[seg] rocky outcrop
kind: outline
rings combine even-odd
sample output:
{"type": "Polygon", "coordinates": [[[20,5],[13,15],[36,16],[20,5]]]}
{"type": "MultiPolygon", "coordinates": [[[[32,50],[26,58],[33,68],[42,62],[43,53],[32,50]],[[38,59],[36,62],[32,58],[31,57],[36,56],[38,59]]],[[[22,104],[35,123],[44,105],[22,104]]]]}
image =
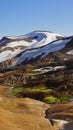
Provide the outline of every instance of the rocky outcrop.
{"type": "Polygon", "coordinates": [[[67,130],[73,130],[73,101],[70,102],[62,104],[59,104],[51,106],[50,108],[45,111],[46,118],[49,119],[49,120],[54,127],[58,129],[67,130]]]}

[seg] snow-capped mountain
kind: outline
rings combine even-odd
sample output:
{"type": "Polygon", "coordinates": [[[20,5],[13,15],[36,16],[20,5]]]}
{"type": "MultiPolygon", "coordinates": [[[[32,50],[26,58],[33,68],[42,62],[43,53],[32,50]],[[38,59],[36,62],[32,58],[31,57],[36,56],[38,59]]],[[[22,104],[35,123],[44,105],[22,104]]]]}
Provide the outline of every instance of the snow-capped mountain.
{"type": "Polygon", "coordinates": [[[35,58],[42,59],[46,57],[47,55],[48,57],[50,53],[57,52],[65,49],[68,51],[65,51],[66,55],[73,55],[73,46],[72,41],[73,43],[73,37],[66,37],[52,32],[44,31],[36,31],[32,32],[23,36],[13,37],[7,36],[9,37],[3,37],[0,41],[0,65],[4,65],[4,67],[9,67],[17,65],[28,62],[32,59],[34,59],[35,62],[35,58]]]}

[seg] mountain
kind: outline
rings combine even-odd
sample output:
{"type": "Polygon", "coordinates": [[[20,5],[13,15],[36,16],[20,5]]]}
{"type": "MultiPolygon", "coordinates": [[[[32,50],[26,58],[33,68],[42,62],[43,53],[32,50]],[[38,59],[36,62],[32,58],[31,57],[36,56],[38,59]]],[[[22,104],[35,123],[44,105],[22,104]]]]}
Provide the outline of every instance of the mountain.
{"type": "Polygon", "coordinates": [[[73,36],[68,37],[64,36],[51,32],[46,31],[42,31],[38,30],[39,31],[35,31],[22,36],[14,37],[6,36],[8,37],[3,37],[0,41],[0,69],[4,68],[2,69],[9,68],[14,66],[30,63],[34,63],[32,62],[36,63],[36,61],[42,61],[42,59],[46,59],[45,58],[50,56],[50,54],[52,54],[56,52],[61,52],[63,55],[63,60],[68,59],[66,58],[71,59],[72,59],[73,51],[73,36]]]}
{"type": "Polygon", "coordinates": [[[3,37],[0,41],[0,118],[1,120],[0,125],[0,129],[3,130],[35,130],[49,130],[47,129],[55,130],[59,130],[61,129],[68,130],[66,129],[73,130],[73,36],[68,36],[70,37],[60,35],[52,32],[38,30],[27,34],[22,36],[13,37],[7,36],[3,37]]]}

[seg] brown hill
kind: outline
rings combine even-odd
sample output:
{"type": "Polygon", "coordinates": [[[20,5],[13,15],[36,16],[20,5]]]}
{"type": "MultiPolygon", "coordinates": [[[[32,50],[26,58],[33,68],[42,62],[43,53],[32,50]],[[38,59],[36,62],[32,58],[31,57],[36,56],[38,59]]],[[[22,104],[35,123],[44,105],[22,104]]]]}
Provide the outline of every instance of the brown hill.
{"type": "MultiPolygon", "coordinates": [[[[47,104],[33,99],[25,98],[8,97],[2,96],[6,93],[8,93],[9,95],[10,89],[8,88],[6,88],[2,86],[0,86],[0,129],[3,130],[59,130],[63,128],[65,121],[73,121],[73,106],[72,102],[60,104],[51,105],[51,106],[47,104]]],[[[69,125],[67,124],[65,127],[66,129],[67,125],[69,129],[69,126],[72,128],[72,123],[69,123],[69,125]]],[[[71,128],[70,130],[72,130],[71,128]]]]}
{"type": "Polygon", "coordinates": [[[45,109],[49,108],[50,106],[42,102],[27,98],[23,99],[24,98],[18,99],[20,98],[9,98],[2,96],[2,94],[4,89],[4,87],[2,91],[2,88],[0,88],[1,89],[0,98],[0,130],[43,130],[41,129],[45,130],[49,130],[47,129],[53,130],[54,130],[54,129],[51,124],[45,117],[45,109]]]}

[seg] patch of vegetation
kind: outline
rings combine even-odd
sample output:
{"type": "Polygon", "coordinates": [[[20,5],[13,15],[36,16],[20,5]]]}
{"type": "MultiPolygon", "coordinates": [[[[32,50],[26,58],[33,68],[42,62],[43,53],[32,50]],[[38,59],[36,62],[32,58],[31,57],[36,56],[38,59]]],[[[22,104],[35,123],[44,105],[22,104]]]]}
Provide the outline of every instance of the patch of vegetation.
{"type": "Polygon", "coordinates": [[[28,87],[23,90],[28,91],[33,91],[46,92],[51,92],[53,90],[45,87],[47,86],[35,86],[33,87],[28,87]]]}
{"type": "Polygon", "coordinates": [[[15,95],[20,92],[30,92],[28,91],[33,92],[51,92],[53,90],[45,87],[47,86],[35,86],[33,87],[24,87],[26,88],[22,87],[18,87],[13,89],[12,94],[13,95],[15,95]]]}
{"type": "Polygon", "coordinates": [[[56,96],[50,95],[52,96],[48,96],[44,98],[44,102],[52,104],[55,103],[63,103],[68,101],[72,98],[73,98],[73,97],[54,97],[56,96]]]}
{"type": "Polygon", "coordinates": [[[24,88],[20,87],[16,87],[18,88],[14,88],[12,92],[12,95],[16,95],[19,91],[20,92],[24,91],[24,88]]]}
{"type": "Polygon", "coordinates": [[[60,99],[56,97],[52,96],[48,96],[44,98],[44,102],[52,104],[52,103],[56,103],[60,102],[60,99]]]}
{"type": "MultiPolygon", "coordinates": [[[[12,87],[13,87],[12,95],[14,95],[18,97],[27,97],[43,101],[47,103],[59,103],[59,102],[61,103],[69,101],[73,95],[73,61],[72,63],[72,67],[68,68],[65,70],[58,70],[54,72],[55,71],[40,74],[40,72],[34,72],[33,70],[41,67],[52,66],[54,65],[52,64],[49,65],[45,63],[44,65],[42,64],[38,64],[38,68],[36,65],[35,66],[33,69],[31,65],[29,65],[23,69],[22,68],[22,67],[17,70],[11,71],[7,72],[9,73],[2,74],[2,76],[0,78],[0,83],[7,86],[12,87]]],[[[54,64],[55,67],[57,65],[55,64],[54,64]]]]}

